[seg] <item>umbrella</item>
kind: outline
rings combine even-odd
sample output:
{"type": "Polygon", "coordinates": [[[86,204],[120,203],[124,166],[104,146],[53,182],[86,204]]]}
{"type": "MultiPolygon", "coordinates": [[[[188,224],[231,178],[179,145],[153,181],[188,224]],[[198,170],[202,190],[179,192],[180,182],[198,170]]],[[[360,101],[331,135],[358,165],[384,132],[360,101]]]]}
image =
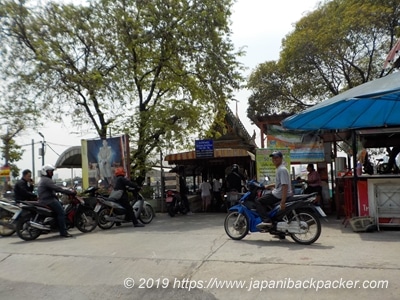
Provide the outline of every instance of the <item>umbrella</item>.
{"type": "Polygon", "coordinates": [[[317,130],[321,129],[330,130],[351,129],[377,127],[396,126],[400,125],[400,71],[389,75],[363,84],[348,90],[299,113],[282,120],[283,127],[288,129],[303,130],[317,130]]]}

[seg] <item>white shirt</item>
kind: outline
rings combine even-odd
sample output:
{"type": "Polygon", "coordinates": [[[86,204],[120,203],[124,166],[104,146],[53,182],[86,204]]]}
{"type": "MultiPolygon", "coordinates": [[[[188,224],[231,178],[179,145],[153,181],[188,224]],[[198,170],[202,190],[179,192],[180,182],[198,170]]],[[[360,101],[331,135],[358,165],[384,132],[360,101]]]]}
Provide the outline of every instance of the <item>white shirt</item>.
{"type": "Polygon", "coordinates": [[[212,188],[210,184],[211,183],[206,182],[202,182],[199,187],[199,188],[201,191],[201,196],[210,196],[211,194],[211,192],[210,192],[212,188]]]}
{"type": "Polygon", "coordinates": [[[289,173],[285,166],[282,164],[277,168],[276,169],[276,178],[275,187],[272,191],[272,193],[276,198],[281,199],[282,199],[282,185],[286,184],[288,187],[287,193],[287,197],[291,196],[293,195],[292,191],[290,178],[289,173]]]}

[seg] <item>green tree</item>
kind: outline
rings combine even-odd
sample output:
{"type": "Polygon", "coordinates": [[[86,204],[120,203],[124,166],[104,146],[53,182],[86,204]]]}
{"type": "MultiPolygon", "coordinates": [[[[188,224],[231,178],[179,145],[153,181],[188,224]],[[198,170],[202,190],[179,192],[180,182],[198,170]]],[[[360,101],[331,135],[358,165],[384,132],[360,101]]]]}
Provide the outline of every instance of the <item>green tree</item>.
{"type": "Polygon", "coordinates": [[[258,67],[251,76],[248,87],[253,91],[249,101],[248,117],[254,119],[266,112],[275,111],[296,112],[327,98],[353,87],[386,74],[392,70],[382,70],[384,61],[387,54],[394,44],[400,16],[400,5],[398,1],[382,0],[334,0],[321,3],[317,9],[309,13],[296,23],[293,32],[289,33],[283,41],[279,61],[274,64],[269,62],[258,67]]]}
{"type": "Polygon", "coordinates": [[[2,37],[6,42],[2,51],[7,54],[7,70],[19,76],[15,88],[21,90],[28,86],[35,91],[41,105],[46,107],[53,117],[57,111],[72,117],[76,125],[94,127],[101,138],[105,138],[109,127],[114,134],[128,133],[133,143],[132,159],[135,167],[142,176],[147,166],[149,156],[156,148],[189,143],[192,134],[209,125],[218,111],[223,110],[234,89],[240,87],[240,66],[235,58],[242,53],[235,53],[230,37],[229,20],[232,0],[223,0],[216,2],[212,0],[192,1],[168,0],[145,1],[141,0],[95,1],[86,6],[57,4],[51,1],[44,7],[29,7],[24,1],[16,2],[9,0],[1,3],[0,15],[2,19],[2,37]]]}
{"type": "Polygon", "coordinates": [[[16,164],[22,157],[24,150],[16,143],[15,138],[27,128],[33,128],[38,125],[37,118],[37,110],[36,112],[34,101],[28,99],[26,93],[14,94],[10,92],[6,83],[0,84],[0,139],[2,143],[0,147],[1,156],[5,161],[5,165],[10,166],[11,170],[11,175],[16,178],[19,174],[19,170],[16,164]]]}
{"type": "Polygon", "coordinates": [[[4,165],[10,167],[11,175],[16,178],[19,174],[19,169],[15,163],[21,160],[24,151],[21,146],[17,145],[15,141],[15,137],[24,129],[24,125],[20,123],[21,124],[14,124],[10,127],[8,127],[5,133],[0,135],[0,140],[2,141],[2,145],[0,149],[2,157],[5,161],[4,165]]]}

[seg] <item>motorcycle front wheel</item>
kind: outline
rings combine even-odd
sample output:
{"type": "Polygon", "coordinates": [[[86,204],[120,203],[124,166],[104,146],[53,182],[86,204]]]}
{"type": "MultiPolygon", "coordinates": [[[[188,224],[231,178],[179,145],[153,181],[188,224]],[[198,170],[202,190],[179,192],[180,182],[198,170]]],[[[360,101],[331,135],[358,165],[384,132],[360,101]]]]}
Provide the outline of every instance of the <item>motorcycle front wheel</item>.
{"type": "Polygon", "coordinates": [[[31,226],[30,223],[32,216],[28,215],[23,217],[17,222],[16,229],[17,235],[22,239],[26,241],[34,240],[40,236],[41,232],[42,231],[38,229],[31,226]]]}
{"type": "Polygon", "coordinates": [[[97,215],[93,210],[89,209],[85,209],[81,211],[75,216],[75,225],[77,229],[84,233],[90,232],[94,230],[97,226],[97,215]]]}
{"type": "Polygon", "coordinates": [[[13,214],[7,211],[0,211],[0,237],[1,236],[5,237],[13,235],[15,232],[15,230],[7,227],[7,226],[1,224],[5,224],[9,223],[9,222],[13,216],[13,214]]]}
{"type": "Polygon", "coordinates": [[[319,219],[313,212],[309,211],[299,211],[296,216],[292,216],[291,222],[300,222],[300,229],[304,230],[304,233],[292,233],[291,238],[297,243],[305,245],[309,245],[317,241],[321,233],[321,224],[319,219]]]}
{"type": "Polygon", "coordinates": [[[249,224],[248,220],[245,215],[241,214],[236,211],[231,211],[233,212],[229,212],[225,219],[224,225],[225,231],[230,238],[236,240],[240,240],[242,239],[248,234],[249,230],[249,224]]]}
{"type": "Polygon", "coordinates": [[[154,210],[153,209],[150,205],[146,204],[143,208],[139,216],[139,220],[144,224],[148,224],[152,221],[155,216],[154,210]]]}
{"type": "Polygon", "coordinates": [[[105,207],[98,212],[98,226],[102,229],[109,229],[113,226],[115,222],[106,220],[106,216],[110,216],[110,209],[106,207],[105,207]]]}

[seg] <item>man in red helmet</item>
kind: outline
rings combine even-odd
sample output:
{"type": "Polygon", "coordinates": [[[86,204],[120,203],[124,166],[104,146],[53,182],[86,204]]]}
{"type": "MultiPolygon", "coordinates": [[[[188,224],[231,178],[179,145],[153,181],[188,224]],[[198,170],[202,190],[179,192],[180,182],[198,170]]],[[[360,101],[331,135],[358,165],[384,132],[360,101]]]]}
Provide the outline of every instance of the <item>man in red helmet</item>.
{"type": "Polygon", "coordinates": [[[120,167],[118,167],[115,171],[116,180],[114,186],[114,190],[123,190],[123,193],[121,197],[118,201],[120,205],[124,207],[127,213],[128,218],[133,221],[133,226],[136,227],[144,227],[144,225],[138,222],[138,221],[133,211],[133,209],[131,205],[130,204],[127,192],[127,186],[138,189],[139,190],[140,188],[136,183],[131,181],[125,177],[126,174],[124,168],[120,167]]]}

